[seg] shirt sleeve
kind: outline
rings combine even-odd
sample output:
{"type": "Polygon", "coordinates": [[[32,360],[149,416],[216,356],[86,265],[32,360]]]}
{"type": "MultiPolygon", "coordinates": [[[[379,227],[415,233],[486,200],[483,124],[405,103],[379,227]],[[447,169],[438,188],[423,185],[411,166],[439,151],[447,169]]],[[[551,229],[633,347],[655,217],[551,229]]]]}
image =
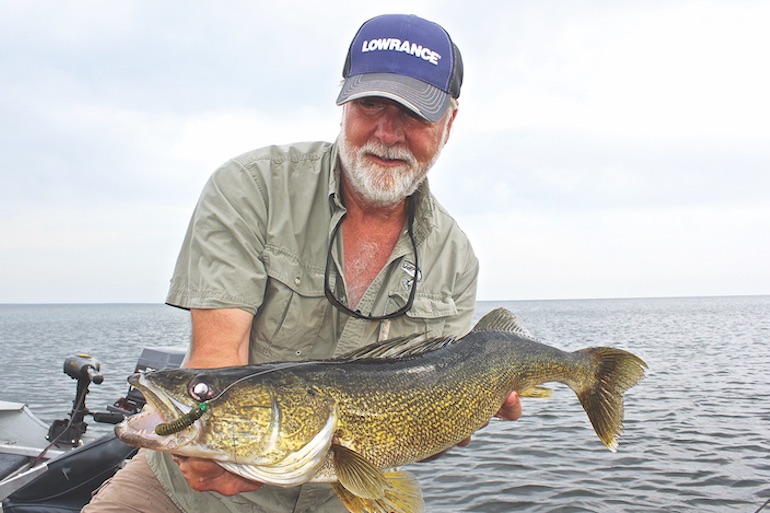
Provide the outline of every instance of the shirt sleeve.
{"type": "Polygon", "coordinates": [[[454,291],[454,300],[457,310],[457,315],[450,317],[447,321],[444,328],[444,334],[447,336],[456,336],[458,337],[466,335],[472,327],[473,318],[475,311],[479,271],[479,262],[473,251],[469,245],[468,252],[468,260],[464,270],[459,274],[454,291]]]}
{"type": "Polygon", "coordinates": [[[233,160],[224,165],[214,173],[205,186],[193,214],[177,260],[166,301],[170,305],[188,309],[240,308],[255,315],[262,302],[267,279],[265,265],[262,257],[265,244],[265,239],[268,198],[263,184],[237,161],[233,160]]]}

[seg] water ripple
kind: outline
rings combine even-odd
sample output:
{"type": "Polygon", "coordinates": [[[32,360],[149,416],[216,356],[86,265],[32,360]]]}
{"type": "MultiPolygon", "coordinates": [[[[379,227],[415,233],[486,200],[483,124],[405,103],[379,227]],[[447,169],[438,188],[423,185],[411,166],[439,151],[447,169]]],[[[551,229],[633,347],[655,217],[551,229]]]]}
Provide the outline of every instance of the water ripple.
{"type": "MultiPolygon", "coordinates": [[[[556,385],[553,399],[524,399],[524,416],[517,422],[494,422],[476,435],[469,447],[454,449],[440,460],[411,466],[421,482],[429,512],[538,513],[622,512],[627,513],[722,513],[727,511],[754,513],[770,496],[770,358],[770,297],[479,303],[477,317],[499,305],[515,311],[534,334],[566,350],[602,344],[629,349],[643,357],[651,367],[646,379],[627,395],[625,431],[616,455],[601,445],[572,391],[556,385]]],[[[64,357],[79,351],[90,351],[101,359],[107,379],[88,396],[91,408],[102,408],[126,392],[125,377],[132,371],[141,348],[146,345],[185,346],[189,335],[189,318],[181,311],[160,305],[60,305],[52,306],[0,306],[0,343],[7,365],[0,377],[4,397],[22,398],[47,421],[64,416],[71,406],[74,383],[60,372],[64,357]]],[[[88,426],[92,436],[109,427],[88,426]]]]}

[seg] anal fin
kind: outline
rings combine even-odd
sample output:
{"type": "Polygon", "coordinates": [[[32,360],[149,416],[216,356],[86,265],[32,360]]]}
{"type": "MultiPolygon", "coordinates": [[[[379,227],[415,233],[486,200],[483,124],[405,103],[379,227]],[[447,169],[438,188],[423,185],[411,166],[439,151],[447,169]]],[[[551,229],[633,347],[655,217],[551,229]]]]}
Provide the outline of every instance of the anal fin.
{"type": "Polygon", "coordinates": [[[518,393],[520,397],[537,398],[547,398],[552,397],[553,391],[551,388],[538,385],[519,390],[518,393]]]}

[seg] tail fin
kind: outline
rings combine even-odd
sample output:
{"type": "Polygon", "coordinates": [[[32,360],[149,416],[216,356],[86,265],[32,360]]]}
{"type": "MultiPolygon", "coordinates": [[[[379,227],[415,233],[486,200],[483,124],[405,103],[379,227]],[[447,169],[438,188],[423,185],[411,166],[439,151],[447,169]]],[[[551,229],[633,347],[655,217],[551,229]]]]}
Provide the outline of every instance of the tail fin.
{"type": "Polygon", "coordinates": [[[585,410],[597,434],[602,441],[612,452],[616,451],[618,444],[617,439],[623,428],[624,404],[623,393],[638,382],[642,378],[647,367],[645,362],[631,353],[618,349],[603,347],[582,349],[576,352],[589,356],[591,363],[591,367],[594,372],[594,379],[583,385],[582,389],[573,388],[585,410]]]}

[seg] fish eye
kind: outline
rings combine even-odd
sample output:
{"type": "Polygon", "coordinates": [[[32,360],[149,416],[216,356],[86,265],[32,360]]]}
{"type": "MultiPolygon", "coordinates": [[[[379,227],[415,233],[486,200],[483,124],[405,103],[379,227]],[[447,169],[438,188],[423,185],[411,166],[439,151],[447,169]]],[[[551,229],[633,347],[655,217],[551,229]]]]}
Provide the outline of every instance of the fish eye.
{"type": "Polygon", "coordinates": [[[199,375],[191,380],[188,386],[188,394],[194,399],[201,402],[209,400],[216,396],[217,392],[216,387],[209,382],[210,377],[205,375],[199,375]]]}

